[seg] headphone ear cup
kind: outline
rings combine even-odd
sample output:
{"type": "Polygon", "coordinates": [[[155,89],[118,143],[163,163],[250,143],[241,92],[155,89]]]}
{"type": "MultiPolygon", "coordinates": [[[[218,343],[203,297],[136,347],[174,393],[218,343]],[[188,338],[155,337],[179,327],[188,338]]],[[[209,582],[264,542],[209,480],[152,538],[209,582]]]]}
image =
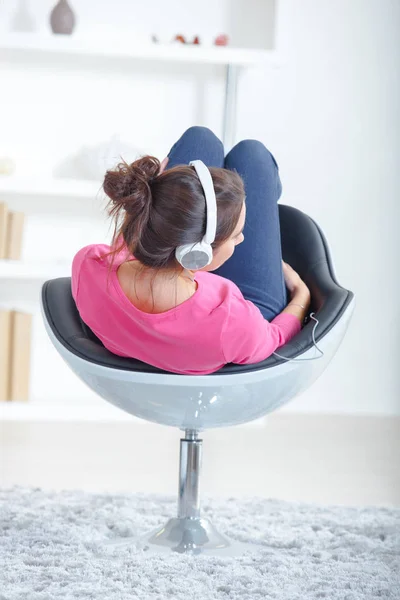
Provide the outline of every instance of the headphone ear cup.
{"type": "Polygon", "coordinates": [[[198,270],[204,268],[212,262],[213,254],[211,245],[203,241],[198,243],[184,245],[177,248],[175,254],[177,261],[185,268],[189,270],[198,270]]]}

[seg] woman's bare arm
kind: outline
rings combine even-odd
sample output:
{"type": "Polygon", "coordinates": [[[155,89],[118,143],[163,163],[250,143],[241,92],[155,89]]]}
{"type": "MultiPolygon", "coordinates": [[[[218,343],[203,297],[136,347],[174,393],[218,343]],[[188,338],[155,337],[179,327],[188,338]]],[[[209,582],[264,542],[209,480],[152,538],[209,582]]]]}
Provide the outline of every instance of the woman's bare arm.
{"type": "Polygon", "coordinates": [[[300,321],[302,323],[307,315],[310,304],[310,292],[307,286],[293,268],[288,265],[287,263],[283,262],[283,271],[286,285],[291,295],[291,299],[286,308],[281,312],[292,314],[297,317],[300,321]]]}

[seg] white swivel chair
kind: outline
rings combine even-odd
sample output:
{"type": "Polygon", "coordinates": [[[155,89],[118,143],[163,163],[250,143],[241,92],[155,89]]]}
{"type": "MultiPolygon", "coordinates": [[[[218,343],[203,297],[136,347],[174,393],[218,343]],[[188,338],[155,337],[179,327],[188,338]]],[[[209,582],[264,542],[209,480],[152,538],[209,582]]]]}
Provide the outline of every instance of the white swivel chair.
{"type": "MultiPolygon", "coordinates": [[[[119,357],[110,353],[81,320],[72,297],[70,277],[47,281],[42,288],[42,308],[46,329],[56,349],[75,373],[100,396],[126,412],[149,421],[178,428],[186,433],[180,442],[179,497],[177,517],[170,519],[166,525],[146,537],[144,546],[150,550],[216,554],[234,554],[242,550],[238,545],[219,533],[209,521],[201,517],[199,487],[202,447],[201,432],[209,428],[237,425],[257,419],[278,408],[308,388],[325,369],[339,347],[347,329],[354,307],[354,294],[339,285],[335,277],[326,240],[316,223],[302,212],[289,206],[279,205],[283,257],[301,276],[311,290],[312,308],[319,323],[315,332],[316,342],[325,355],[317,360],[300,362],[290,362],[273,356],[258,364],[241,366],[229,364],[216,373],[204,376],[190,376],[167,373],[136,360],[119,357]]],[[[279,354],[289,359],[303,359],[318,356],[312,340],[312,334],[315,323],[310,320],[296,337],[278,350],[279,354]]]]}

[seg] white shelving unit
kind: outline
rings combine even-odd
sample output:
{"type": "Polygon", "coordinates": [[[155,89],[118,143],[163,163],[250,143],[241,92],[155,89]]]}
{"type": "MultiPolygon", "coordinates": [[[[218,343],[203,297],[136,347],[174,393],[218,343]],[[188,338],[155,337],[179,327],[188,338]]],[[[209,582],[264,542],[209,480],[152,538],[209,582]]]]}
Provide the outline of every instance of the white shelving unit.
{"type": "Polygon", "coordinates": [[[273,50],[214,46],[188,45],[177,43],[170,44],[152,43],[143,43],[139,45],[116,39],[113,43],[73,36],[61,36],[26,34],[14,34],[4,35],[0,41],[0,56],[10,52],[26,55],[61,55],[78,59],[88,57],[103,59],[117,59],[121,61],[149,60],[163,62],[220,65],[225,67],[225,93],[223,117],[223,132],[222,139],[227,151],[234,145],[236,122],[236,103],[239,69],[245,67],[255,66],[271,68],[279,66],[278,54],[273,50]]]}
{"type": "Polygon", "coordinates": [[[15,197],[19,196],[30,197],[52,198],[56,199],[60,198],[69,199],[88,199],[92,200],[101,194],[101,186],[96,182],[81,180],[74,180],[66,178],[60,179],[50,178],[43,178],[39,179],[13,176],[0,176],[0,196],[15,197]]]}
{"type": "Polygon", "coordinates": [[[71,267],[70,263],[33,262],[6,260],[0,260],[0,279],[15,280],[32,280],[43,281],[54,278],[68,276],[70,275],[71,267]]]}
{"type": "Polygon", "coordinates": [[[177,43],[170,44],[160,43],[144,43],[137,45],[116,39],[113,44],[107,39],[107,43],[75,36],[58,36],[14,33],[2,36],[0,40],[0,51],[12,51],[22,53],[63,54],[79,58],[84,56],[133,60],[153,60],[167,62],[196,63],[220,65],[249,66],[258,64],[272,66],[278,66],[277,56],[275,51],[259,49],[250,49],[216,46],[188,45],[177,43]]]}

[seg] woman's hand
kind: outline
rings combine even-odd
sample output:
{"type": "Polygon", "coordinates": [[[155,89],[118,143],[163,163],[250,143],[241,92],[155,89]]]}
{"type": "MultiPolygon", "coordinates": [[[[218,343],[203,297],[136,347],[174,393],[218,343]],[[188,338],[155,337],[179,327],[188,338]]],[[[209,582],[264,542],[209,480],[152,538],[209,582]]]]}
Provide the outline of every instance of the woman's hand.
{"type": "Polygon", "coordinates": [[[169,161],[169,158],[167,157],[165,158],[164,158],[160,165],[160,167],[158,175],[161,175],[165,169],[169,161]]]}
{"type": "Polygon", "coordinates": [[[283,272],[286,285],[292,296],[300,287],[306,287],[304,283],[296,271],[288,264],[282,261],[283,267],[283,272]]]}
{"type": "Polygon", "coordinates": [[[304,282],[293,268],[282,260],[283,266],[283,271],[285,282],[291,296],[291,300],[286,308],[283,312],[287,312],[299,318],[302,323],[307,313],[310,303],[310,291],[304,282]]]}

